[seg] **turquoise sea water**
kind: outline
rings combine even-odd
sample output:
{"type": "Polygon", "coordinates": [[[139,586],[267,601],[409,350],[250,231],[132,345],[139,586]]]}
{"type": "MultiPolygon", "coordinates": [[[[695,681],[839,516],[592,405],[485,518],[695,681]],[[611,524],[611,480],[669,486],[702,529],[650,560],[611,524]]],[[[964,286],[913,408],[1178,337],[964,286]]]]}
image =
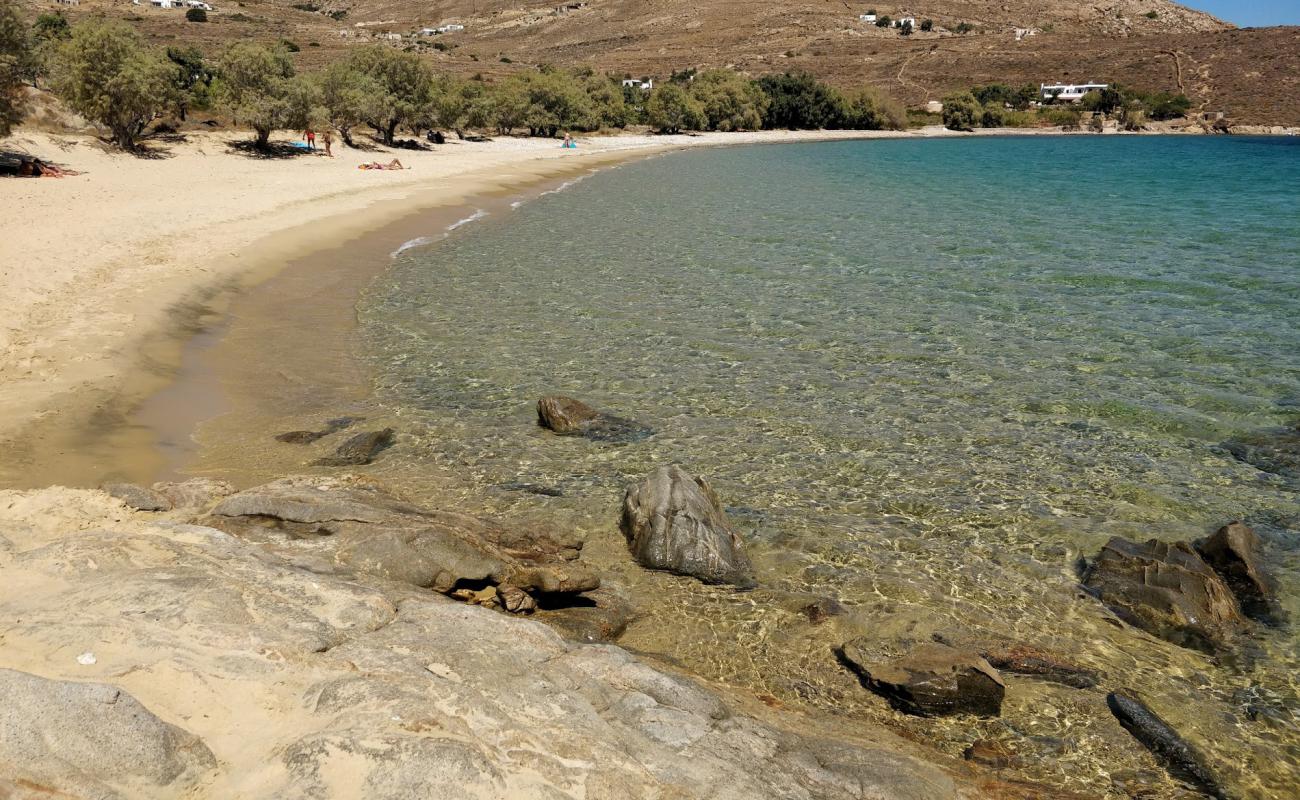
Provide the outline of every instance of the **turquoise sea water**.
{"type": "Polygon", "coordinates": [[[361,303],[362,329],[378,375],[377,397],[416,439],[389,458],[414,486],[429,469],[457,476],[466,504],[583,530],[590,555],[643,609],[624,643],[673,658],[695,672],[851,720],[858,715],[908,730],[956,755],[975,738],[997,738],[1022,753],[1019,775],[1098,796],[1185,797],[1107,714],[1103,695],[1013,678],[999,721],[903,719],[863,690],[837,665],[831,647],[856,636],[873,637],[884,651],[938,633],[1011,638],[1053,648],[1108,674],[1104,687],[1132,686],[1207,752],[1241,797],[1300,797],[1300,641],[1295,628],[1259,632],[1252,645],[1263,657],[1218,662],[1109,623],[1103,608],[1077,590],[1076,562],[1112,537],[1194,539],[1235,518],[1249,519],[1264,538],[1289,611],[1300,619],[1300,497],[1297,484],[1234,461],[1216,445],[1231,436],[1300,418],[1300,138],[1027,137],[780,145],[680,153],[598,173],[563,191],[479,220],[442,244],[404,251],[361,303]],[[750,544],[763,587],[739,594],[637,569],[629,564],[615,525],[623,486],[668,461],[710,478],[750,544]],[[655,427],[656,436],[626,445],[557,438],[535,428],[532,403],[545,393],[566,393],[655,427]],[[797,609],[824,595],[842,599],[851,613],[812,627],[797,609]],[[557,499],[509,489],[519,483],[562,489],[557,499]]]}

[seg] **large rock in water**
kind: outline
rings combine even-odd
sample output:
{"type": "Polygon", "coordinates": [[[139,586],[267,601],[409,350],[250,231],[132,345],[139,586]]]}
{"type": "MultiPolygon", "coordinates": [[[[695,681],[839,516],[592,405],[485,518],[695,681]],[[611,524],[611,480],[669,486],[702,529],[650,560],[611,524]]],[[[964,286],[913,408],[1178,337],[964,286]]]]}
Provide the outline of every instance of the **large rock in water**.
{"type": "Polygon", "coordinates": [[[741,539],[726,517],[715,493],[704,480],[695,477],[676,465],[659,468],[641,483],[628,487],[625,493],[620,527],[636,560],[645,567],[696,577],[707,583],[752,587],[754,583],[751,564],[743,551],[741,539]]]}
{"type": "Polygon", "coordinates": [[[998,672],[980,654],[936,643],[920,645],[901,658],[883,662],[876,661],[871,649],[856,639],[843,645],[841,653],[848,666],[861,677],[868,688],[886,698],[895,707],[905,712],[923,716],[940,716],[964,713],[985,716],[999,716],[1006,688],[998,672]]]}
{"type": "Polygon", "coordinates": [[[537,403],[538,424],[560,435],[580,436],[598,441],[623,442],[638,441],[652,435],[653,430],[634,421],[602,412],[574,398],[556,395],[543,397],[537,403]]]}
{"type": "Polygon", "coordinates": [[[1215,571],[1185,542],[1166,543],[1154,540],[1139,544],[1116,536],[1105,545],[1084,576],[1083,584],[1125,621],[1175,644],[1212,653],[1227,649],[1246,621],[1228,587],[1215,571]]]}
{"type": "Polygon", "coordinates": [[[579,562],[582,540],[552,532],[513,528],[468,515],[418,507],[376,485],[359,479],[287,478],[233,495],[220,502],[204,521],[209,525],[259,542],[316,571],[366,574],[447,594],[495,586],[501,598],[514,598],[510,611],[534,607],[508,590],[517,589],[534,596],[577,594],[599,588],[600,577],[579,562]]]}
{"type": "MultiPolygon", "coordinates": [[[[129,791],[129,796],[151,796],[164,786],[177,796],[218,764],[213,755],[197,737],[158,718],[127,693],[111,685],[51,680],[23,672],[0,668],[0,775],[23,785],[68,788],[85,797],[108,798],[121,796],[115,790],[129,791]]],[[[65,796],[52,791],[39,796],[65,796]]]]}
{"type": "Polygon", "coordinates": [[[1251,528],[1240,522],[1235,521],[1217,530],[1215,534],[1195,543],[1196,550],[1202,557],[1225,581],[1238,600],[1244,613],[1251,618],[1270,624],[1279,624],[1284,621],[1285,613],[1277,601],[1274,585],[1261,566],[1259,553],[1260,545],[1259,538],[1251,528]]]}

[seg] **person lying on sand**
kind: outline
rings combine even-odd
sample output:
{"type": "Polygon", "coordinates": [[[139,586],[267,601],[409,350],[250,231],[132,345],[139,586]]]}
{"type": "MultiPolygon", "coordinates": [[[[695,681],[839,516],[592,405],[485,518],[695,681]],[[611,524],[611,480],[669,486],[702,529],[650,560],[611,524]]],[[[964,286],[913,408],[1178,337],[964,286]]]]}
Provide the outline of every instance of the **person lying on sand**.
{"type": "Polygon", "coordinates": [[[358,165],[358,168],[364,170],[401,170],[406,169],[396,157],[393,160],[386,164],[375,161],[358,165]]]}
{"type": "Polygon", "coordinates": [[[64,177],[69,173],[55,165],[44,162],[36,158],[23,160],[18,169],[18,177],[64,177]]]}

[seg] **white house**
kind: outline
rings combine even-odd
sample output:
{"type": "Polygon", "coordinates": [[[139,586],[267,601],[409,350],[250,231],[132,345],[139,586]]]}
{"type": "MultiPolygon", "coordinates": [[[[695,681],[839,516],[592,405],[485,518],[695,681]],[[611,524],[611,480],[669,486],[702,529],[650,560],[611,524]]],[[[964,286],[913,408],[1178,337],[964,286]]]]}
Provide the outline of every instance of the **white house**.
{"type": "Polygon", "coordinates": [[[57,4],[69,6],[78,6],[81,0],[53,0],[57,4]]]}
{"type": "Polygon", "coordinates": [[[900,17],[895,22],[895,27],[901,28],[904,27],[910,23],[911,27],[914,29],[918,28],[917,20],[913,17],[900,17]]]}
{"type": "Polygon", "coordinates": [[[442,34],[463,31],[466,27],[461,24],[452,23],[440,26],[436,30],[437,33],[442,34]]]}
{"type": "Polygon", "coordinates": [[[621,86],[625,87],[638,88],[644,91],[649,91],[653,89],[654,83],[653,79],[637,80],[639,79],[624,79],[621,86]]]}
{"type": "Polygon", "coordinates": [[[1030,29],[1015,28],[1015,41],[1021,41],[1028,37],[1034,36],[1038,33],[1038,29],[1028,28],[1030,29]]]}
{"type": "Polygon", "coordinates": [[[1079,102],[1089,91],[1100,91],[1108,88],[1109,84],[1094,83],[1072,84],[1040,84],[1040,96],[1043,101],[1054,100],[1068,102],[1079,102]]]}
{"type": "Polygon", "coordinates": [[[207,11],[214,11],[213,7],[207,3],[200,0],[186,0],[186,6],[189,8],[195,8],[207,11]]]}
{"type": "Polygon", "coordinates": [[[868,23],[873,24],[877,21],[877,14],[862,14],[859,16],[859,20],[864,23],[868,23]]]}
{"type": "Polygon", "coordinates": [[[176,8],[182,8],[184,5],[183,0],[150,0],[150,4],[155,7],[167,9],[176,8]]]}

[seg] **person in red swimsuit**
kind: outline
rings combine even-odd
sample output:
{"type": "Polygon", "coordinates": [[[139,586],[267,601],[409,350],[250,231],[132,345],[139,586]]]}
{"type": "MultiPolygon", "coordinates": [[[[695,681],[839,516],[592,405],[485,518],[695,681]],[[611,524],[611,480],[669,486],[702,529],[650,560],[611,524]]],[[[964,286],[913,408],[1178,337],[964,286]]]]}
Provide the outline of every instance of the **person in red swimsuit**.
{"type": "Polygon", "coordinates": [[[307,149],[313,151],[316,149],[315,145],[316,135],[313,129],[308,128],[304,133],[304,138],[308,146],[307,149]]]}

